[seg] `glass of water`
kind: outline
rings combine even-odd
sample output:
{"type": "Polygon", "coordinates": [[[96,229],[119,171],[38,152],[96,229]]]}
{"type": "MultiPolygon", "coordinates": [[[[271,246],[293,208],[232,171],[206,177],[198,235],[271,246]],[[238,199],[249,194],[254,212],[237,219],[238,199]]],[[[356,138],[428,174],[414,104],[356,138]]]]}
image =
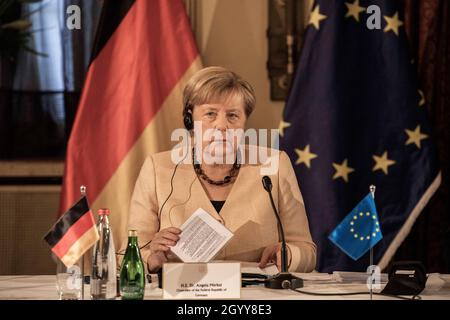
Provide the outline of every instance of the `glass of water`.
{"type": "Polygon", "coordinates": [[[56,287],[58,295],[60,300],[80,300],[82,297],[82,292],[83,278],[81,272],[81,267],[80,263],[76,263],[76,264],[68,268],[59,260],[57,261],[56,280],[56,287]]]}

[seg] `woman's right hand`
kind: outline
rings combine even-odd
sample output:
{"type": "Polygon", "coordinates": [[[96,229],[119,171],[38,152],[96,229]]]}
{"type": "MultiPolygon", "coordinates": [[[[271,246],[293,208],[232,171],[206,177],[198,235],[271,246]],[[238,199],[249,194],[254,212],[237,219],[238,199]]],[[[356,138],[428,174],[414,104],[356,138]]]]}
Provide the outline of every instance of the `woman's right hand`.
{"type": "Polygon", "coordinates": [[[148,260],[148,267],[151,272],[156,271],[161,268],[162,264],[168,260],[166,255],[170,250],[170,246],[174,246],[178,242],[181,231],[179,228],[174,227],[170,227],[161,230],[154,235],[154,237],[149,246],[151,252],[150,256],[148,260]]]}

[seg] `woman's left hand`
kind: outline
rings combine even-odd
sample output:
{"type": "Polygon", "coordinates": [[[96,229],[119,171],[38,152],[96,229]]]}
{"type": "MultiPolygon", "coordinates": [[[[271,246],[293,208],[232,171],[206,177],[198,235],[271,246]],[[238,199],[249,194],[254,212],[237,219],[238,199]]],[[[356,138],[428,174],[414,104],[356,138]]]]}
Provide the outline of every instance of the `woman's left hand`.
{"type": "MultiPolygon", "coordinates": [[[[262,254],[261,259],[259,263],[259,267],[262,268],[266,267],[268,263],[275,263],[279,271],[281,271],[281,243],[271,245],[265,248],[262,254]]],[[[287,260],[289,263],[290,259],[290,253],[288,249],[287,251],[287,260]]]]}

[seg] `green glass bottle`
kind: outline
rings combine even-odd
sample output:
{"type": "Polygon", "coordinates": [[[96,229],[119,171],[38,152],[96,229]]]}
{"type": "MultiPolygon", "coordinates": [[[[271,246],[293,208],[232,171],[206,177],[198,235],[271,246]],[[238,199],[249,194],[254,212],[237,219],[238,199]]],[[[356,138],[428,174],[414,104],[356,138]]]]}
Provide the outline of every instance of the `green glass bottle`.
{"type": "Polygon", "coordinates": [[[128,243],[124,258],[122,262],[120,273],[120,292],[123,300],[141,300],[144,298],[145,284],[145,271],[137,241],[137,230],[129,230],[128,239],[128,243]]]}

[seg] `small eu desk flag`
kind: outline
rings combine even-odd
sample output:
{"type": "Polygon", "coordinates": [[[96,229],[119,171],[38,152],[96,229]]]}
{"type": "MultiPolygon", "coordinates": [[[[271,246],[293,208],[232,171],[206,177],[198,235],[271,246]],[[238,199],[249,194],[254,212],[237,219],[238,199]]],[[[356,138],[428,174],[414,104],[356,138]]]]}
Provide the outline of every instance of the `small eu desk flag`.
{"type": "Polygon", "coordinates": [[[332,232],[328,238],[344,252],[354,260],[357,260],[383,238],[380,227],[379,221],[373,196],[370,192],[365,198],[361,200],[358,204],[342,221],[332,232]]]}

